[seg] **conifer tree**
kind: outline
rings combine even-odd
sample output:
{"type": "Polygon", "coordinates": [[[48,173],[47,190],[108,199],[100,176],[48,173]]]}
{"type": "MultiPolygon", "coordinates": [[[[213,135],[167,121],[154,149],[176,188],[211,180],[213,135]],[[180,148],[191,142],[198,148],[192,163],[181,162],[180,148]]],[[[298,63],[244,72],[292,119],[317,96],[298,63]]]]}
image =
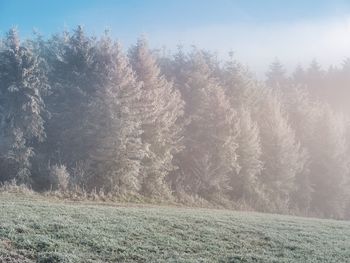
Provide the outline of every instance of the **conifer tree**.
{"type": "Polygon", "coordinates": [[[305,71],[301,65],[298,65],[294,71],[292,77],[293,83],[299,85],[305,85],[305,81],[306,73],[305,71]]]}
{"type": "Polygon", "coordinates": [[[185,113],[190,119],[190,124],[186,127],[185,140],[186,147],[181,159],[181,167],[184,178],[183,183],[189,193],[196,194],[208,199],[212,198],[227,191],[230,174],[238,168],[236,151],[237,147],[236,139],[238,131],[236,112],[232,109],[222,88],[216,79],[210,76],[211,72],[202,55],[199,51],[194,51],[191,57],[191,69],[188,73],[187,80],[183,87],[184,97],[186,101],[185,113]]]}
{"type": "Polygon", "coordinates": [[[349,171],[349,160],[346,141],[346,123],[341,115],[335,113],[327,106],[323,106],[316,121],[315,132],[312,141],[312,149],[311,147],[312,161],[310,166],[311,174],[311,182],[314,186],[314,190],[312,197],[311,206],[318,215],[337,218],[341,218],[344,216],[347,194],[346,190],[349,171]]]}
{"type": "Polygon", "coordinates": [[[95,40],[87,36],[80,25],[73,33],[65,32],[61,35],[55,36],[49,41],[49,47],[50,51],[47,55],[47,59],[51,65],[49,75],[49,79],[52,86],[52,95],[47,99],[52,117],[48,125],[49,139],[47,143],[47,148],[50,152],[47,157],[53,163],[64,163],[70,170],[77,162],[88,159],[89,154],[89,150],[94,147],[93,142],[89,136],[88,127],[90,121],[88,111],[89,105],[94,99],[94,95],[100,86],[100,79],[97,75],[95,59],[95,40]]]}
{"type": "Polygon", "coordinates": [[[246,108],[241,108],[239,112],[239,134],[237,140],[238,144],[237,157],[239,168],[236,173],[234,173],[230,180],[231,190],[231,194],[235,201],[243,202],[252,207],[258,208],[257,206],[261,203],[261,199],[264,198],[261,187],[261,180],[260,176],[263,168],[263,164],[261,160],[262,151],[261,146],[259,128],[256,122],[252,120],[251,114],[246,108]]]}
{"type": "Polygon", "coordinates": [[[98,56],[97,60],[99,65],[100,76],[104,76],[106,80],[105,84],[98,89],[95,102],[92,106],[92,112],[95,116],[94,121],[94,125],[91,129],[95,131],[94,137],[96,146],[95,150],[90,157],[97,167],[95,172],[97,177],[102,177],[102,184],[107,191],[116,192],[120,194],[126,194],[137,193],[140,189],[141,184],[140,177],[141,162],[144,156],[144,151],[141,139],[142,134],[141,125],[139,100],[141,99],[141,83],[137,82],[127,58],[123,53],[119,43],[114,44],[110,38],[107,36],[98,42],[98,56]]]}
{"type": "Polygon", "coordinates": [[[298,86],[294,86],[289,89],[283,89],[282,96],[283,94],[282,100],[285,106],[289,122],[294,131],[297,138],[301,145],[301,150],[303,153],[303,159],[304,165],[302,170],[295,176],[295,188],[292,194],[292,199],[293,205],[296,209],[305,214],[310,213],[310,207],[311,197],[313,190],[313,186],[310,180],[310,163],[312,159],[310,142],[311,144],[315,131],[315,119],[317,118],[318,110],[318,106],[310,98],[306,88],[298,86]]]}
{"type": "Polygon", "coordinates": [[[261,102],[260,112],[256,117],[259,124],[261,137],[262,149],[262,160],[264,163],[264,168],[261,175],[262,181],[269,197],[272,210],[282,211],[290,208],[290,198],[295,186],[294,184],[296,175],[303,169],[303,153],[300,148],[300,144],[296,141],[295,134],[288,122],[287,117],[282,107],[281,102],[277,95],[268,91],[261,102]]]}
{"type": "Polygon", "coordinates": [[[176,168],[173,162],[173,156],[182,150],[181,142],[182,134],[181,123],[178,122],[183,113],[183,102],[178,91],[174,90],[172,83],[167,81],[165,77],[162,75],[154,57],[149,49],[145,39],[139,39],[136,45],[131,48],[129,55],[132,66],[137,76],[137,80],[143,83],[142,88],[141,102],[142,122],[142,141],[148,149],[146,157],[143,160],[143,171],[142,191],[145,195],[153,197],[163,197],[169,194],[169,188],[165,182],[166,176],[176,168]]]}
{"type": "Polygon", "coordinates": [[[320,65],[317,61],[318,60],[313,60],[310,65],[306,72],[305,80],[306,86],[307,86],[310,93],[314,98],[320,99],[324,101],[326,99],[325,94],[326,75],[324,71],[322,69],[320,65]]]}
{"type": "Polygon", "coordinates": [[[237,153],[239,169],[237,173],[233,173],[230,181],[231,187],[231,195],[235,201],[242,202],[252,207],[258,205],[257,200],[263,199],[263,195],[261,191],[261,182],[259,177],[263,168],[263,164],[261,160],[261,145],[259,128],[256,121],[252,119],[252,114],[257,111],[257,105],[259,98],[259,93],[258,86],[247,69],[246,69],[238,62],[234,58],[232,53],[230,53],[230,60],[226,62],[220,77],[221,82],[232,107],[238,109],[239,127],[239,134],[237,139],[238,145],[237,153]]]}
{"type": "Polygon", "coordinates": [[[3,48],[0,53],[0,154],[0,158],[8,165],[4,165],[11,170],[1,171],[0,173],[6,175],[7,179],[12,176],[8,174],[12,172],[16,180],[20,183],[30,183],[31,167],[31,159],[34,155],[33,145],[34,141],[41,142],[45,139],[44,121],[42,116],[45,110],[45,106],[42,98],[43,94],[48,88],[47,79],[41,67],[41,60],[28,45],[21,44],[18,34],[16,29],[11,29],[7,34],[3,48]]]}
{"type": "Polygon", "coordinates": [[[277,88],[280,86],[284,86],[287,84],[288,80],[286,76],[286,71],[284,68],[284,67],[278,59],[275,59],[275,60],[270,66],[269,70],[266,75],[267,75],[267,79],[266,82],[267,86],[271,87],[272,88],[277,88]]]}
{"type": "Polygon", "coordinates": [[[230,59],[226,62],[224,67],[223,67],[221,76],[219,76],[220,81],[231,104],[233,108],[237,109],[244,108],[248,109],[252,114],[258,110],[257,105],[260,99],[261,95],[261,91],[259,83],[255,80],[251,72],[241,64],[235,60],[232,53],[230,53],[230,59]]]}

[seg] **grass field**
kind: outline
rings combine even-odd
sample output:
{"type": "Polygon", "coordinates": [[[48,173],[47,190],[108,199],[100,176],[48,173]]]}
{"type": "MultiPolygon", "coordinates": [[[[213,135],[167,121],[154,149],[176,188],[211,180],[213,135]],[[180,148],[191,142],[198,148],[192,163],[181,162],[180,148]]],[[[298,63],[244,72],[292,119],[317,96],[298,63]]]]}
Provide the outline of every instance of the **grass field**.
{"type": "Polygon", "coordinates": [[[42,197],[7,194],[0,194],[0,262],[38,262],[42,263],[63,262],[345,262],[350,262],[350,222],[312,219],[265,214],[219,210],[195,209],[168,207],[79,203],[46,200],[42,197]]]}

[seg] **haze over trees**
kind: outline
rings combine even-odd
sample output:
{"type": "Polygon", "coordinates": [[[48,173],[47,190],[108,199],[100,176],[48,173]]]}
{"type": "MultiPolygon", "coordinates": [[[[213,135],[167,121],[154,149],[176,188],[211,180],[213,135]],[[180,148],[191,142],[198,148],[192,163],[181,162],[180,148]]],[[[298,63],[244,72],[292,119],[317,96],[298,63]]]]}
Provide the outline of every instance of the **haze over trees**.
{"type": "Polygon", "coordinates": [[[190,203],[198,201],[226,207],[337,218],[350,218],[350,164],[349,153],[350,131],[349,127],[350,57],[342,65],[325,70],[314,60],[306,70],[299,66],[291,76],[287,75],[282,63],[277,60],[272,63],[265,82],[259,81],[250,71],[231,56],[227,61],[220,61],[210,53],[196,48],[185,52],[181,47],[172,55],[164,56],[150,49],[145,39],[141,38],[127,51],[107,34],[97,38],[87,35],[81,26],[74,31],[58,33],[47,39],[36,37],[22,42],[16,29],[11,29],[0,42],[0,182],[15,180],[20,184],[24,183],[38,191],[57,189],[68,191],[79,189],[98,191],[117,196],[135,196],[151,199],[190,203]]]}

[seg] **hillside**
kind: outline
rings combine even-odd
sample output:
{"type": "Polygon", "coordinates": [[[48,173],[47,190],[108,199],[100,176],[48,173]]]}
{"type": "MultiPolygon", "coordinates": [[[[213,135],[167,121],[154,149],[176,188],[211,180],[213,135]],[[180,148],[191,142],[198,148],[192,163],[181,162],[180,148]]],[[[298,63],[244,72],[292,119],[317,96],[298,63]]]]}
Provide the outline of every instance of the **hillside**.
{"type": "Polygon", "coordinates": [[[0,262],[198,262],[350,262],[350,222],[301,218],[288,216],[219,210],[195,209],[147,206],[80,203],[47,200],[37,196],[20,196],[12,194],[0,194],[0,262]]]}

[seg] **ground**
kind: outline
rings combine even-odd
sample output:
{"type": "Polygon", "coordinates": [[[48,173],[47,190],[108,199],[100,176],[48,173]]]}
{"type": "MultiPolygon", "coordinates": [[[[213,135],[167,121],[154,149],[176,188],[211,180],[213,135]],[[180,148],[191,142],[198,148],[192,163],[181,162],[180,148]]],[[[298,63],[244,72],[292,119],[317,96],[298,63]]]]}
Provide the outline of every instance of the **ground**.
{"type": "Polygon", "coordinates": [[[238,212],[223,210],[196,209],[172,207],[141,206],[122,204],[99,204],[79,202],[65,202],[32,195],[0,194],[0,262],[38,262],[42,263],[65,262],[233,262],[350,262],[350,221],[325,220],[246,212],[238,212]]]}

